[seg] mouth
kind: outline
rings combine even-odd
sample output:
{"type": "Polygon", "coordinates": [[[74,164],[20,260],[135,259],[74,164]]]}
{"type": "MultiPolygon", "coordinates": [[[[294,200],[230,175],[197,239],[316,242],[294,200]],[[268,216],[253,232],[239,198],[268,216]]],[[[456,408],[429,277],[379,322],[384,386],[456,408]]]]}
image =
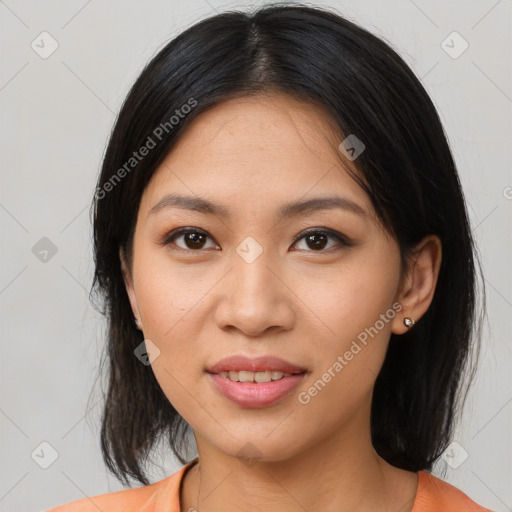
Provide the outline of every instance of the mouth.
{"type": "MultiPolygon", "coordinates": [[[[227,357],[221,360],[206,370],[208,373],[217,374],[225,373],[230,374],[234,372],[232,376],[235,377],[235,373],[242,374],[247,378],[251,373],[258,374],[258,378],[268,378],[267,373],[270,373],[270,380],[279,380],[272,378],[272,373],[277,372],[294,375],[300,373],[304,373],[306,369],[283,359],[278,357],[269,355],[251,358],[240,354],[227,357]]],[[[266,379],[262,382],[268,382],[266,379]]]]}
{"type": "Polygon", "coordinates": [[[249,358],[238,354],[222,360],[206,370],[216,391],[232,402],[241,407],[252,408],[259,408],[269,406],[284,400],[303,380],[306,374],[307,370],[280,358],[269,356],[265,356],[257,358],[249,358]]]}
{"type": "Polygon", "coordinates": [[[280,380],[286,377],[299,374],[300,373],[287,373],[279,371],[268,371],[260,371],[256,372],[248,371],[225,371],[215,374],[228,379],[234,382],[246,382],[263,383],[280,380]]]}

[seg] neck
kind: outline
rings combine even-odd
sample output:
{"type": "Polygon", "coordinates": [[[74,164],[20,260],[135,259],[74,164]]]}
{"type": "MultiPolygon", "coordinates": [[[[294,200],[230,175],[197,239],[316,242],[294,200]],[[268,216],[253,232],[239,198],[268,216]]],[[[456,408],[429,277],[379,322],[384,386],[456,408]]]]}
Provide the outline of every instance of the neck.
{"type": "Polygon", "coordinates": [[[417,474],[396,468],[385,462],[374,450],[368,433],[363,437],[359,434],[355,441],[341,438],[315,446],[285,460],[244,460],[217,450],[200,437],[196,436],[199,456],[199,462],[187,474],[182,485],[181,511],[195,510],[199,512],[250,510],[256,512],[275,512],[309,510],[335,510],[339,512],[393,511],[408,512],[412,510],[417,488],[417,474]]]}

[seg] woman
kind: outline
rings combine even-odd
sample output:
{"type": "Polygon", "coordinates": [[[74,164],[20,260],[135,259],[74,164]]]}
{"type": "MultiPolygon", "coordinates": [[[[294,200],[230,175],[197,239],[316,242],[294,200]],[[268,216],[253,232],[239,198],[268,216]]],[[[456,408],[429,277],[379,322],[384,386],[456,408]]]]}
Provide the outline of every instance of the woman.
{"type": "Polygon", "coordinates": [[[131,477],[145,486],[84,499],[51,510],[55,512],[134,510],[149,512],[260,510],[266,512],[304,510],[434,512],[485,510],[456,488],[428,473],[451,441],[457,410],[465,394],[462,383],[475,338],[476,257],[465,204],[454,162],[438,116],[428,94],[402,59],[383,41],[336,14],[319,8],[281,5],[262,8],[253,13],[228,12],[203,20],[176,37],[152,59],[135,83],[120,112],[107,149],[94,200],[95,286],[104,299],[108,323],[109,386],[102,424],[102,450],[107,466],[125,485],[131,477]],[[141,465],[164,434],[183,469],[151,485],[141,465]],[[199,457],[187,460],[186,433],[193,433],[199,457]]]}

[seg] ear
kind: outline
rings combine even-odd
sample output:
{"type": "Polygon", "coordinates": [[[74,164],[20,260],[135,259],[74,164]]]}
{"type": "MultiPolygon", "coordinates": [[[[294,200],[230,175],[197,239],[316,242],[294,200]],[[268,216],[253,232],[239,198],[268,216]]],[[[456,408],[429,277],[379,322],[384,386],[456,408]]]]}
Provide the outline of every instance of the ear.
{"type": "Polygon", "coordinates": [[[410,317],[416,322],[423,316],[428,309],[430,305],[434,295],[442,259],[442,245],[438,236],[434,235],[428,235],[415,247],[411,257],[408,271],[404,277],[399,293],[396,299],[403,307],[399,315],[396,315],[392,324],[392,332],[396,334],[402,334],[410,329],[403,322],[404,317],[410,317]]]}
{"type": "Polygon", "coordinates": [[[119,255],[123,277],[126,289],[131,306],[132,311],[135,318],[140,318],[136,297],[133,285],[133,281],[129,267],[127,263],[124,251],[121,246],[119,249],[119,255]]]}

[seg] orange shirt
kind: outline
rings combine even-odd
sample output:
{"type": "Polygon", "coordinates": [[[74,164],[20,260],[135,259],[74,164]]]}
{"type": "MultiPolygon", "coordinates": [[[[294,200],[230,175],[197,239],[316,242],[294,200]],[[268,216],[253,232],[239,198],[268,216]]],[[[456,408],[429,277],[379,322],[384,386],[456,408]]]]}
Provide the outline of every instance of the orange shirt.
{"type": "MultiPolygon", "coordinates": [[[[184,475],[196,462],[197,458],[192,461],[170,476],[151,485],[104,494],[71,502],[48,510],[47,512],[108,512],[180,512],[179,496],[180,492],[180,484],[184,475]]],[[[493,512],[475,503],[460,490],[427,472],[418,471],[418,487],[412,512],[493,512]]]]}

